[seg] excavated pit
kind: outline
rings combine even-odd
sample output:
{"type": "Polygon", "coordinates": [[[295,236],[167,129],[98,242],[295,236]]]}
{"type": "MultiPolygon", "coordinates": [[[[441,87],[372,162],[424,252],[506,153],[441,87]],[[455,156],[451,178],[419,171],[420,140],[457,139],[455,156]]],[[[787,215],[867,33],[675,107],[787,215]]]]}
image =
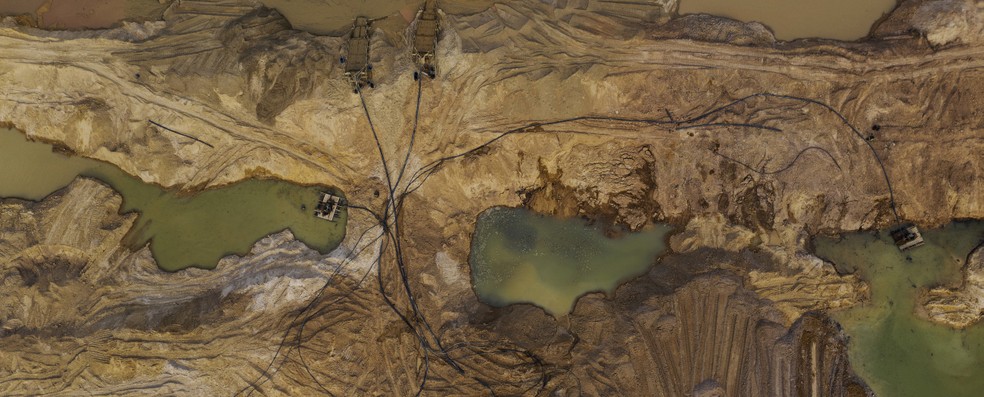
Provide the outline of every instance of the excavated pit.
{"type": "MultiPolygon", "coordinates": [[[[307,248],[286,231],[262,238],[245,255],[223,257],[214,271],[161,272],[148,249],[130,249],[121,244],[135,216],[118,214],[123,200],[104,185],[84,178],[40,202],[0,200],[0,344],[0,394],[84,393],[169,395],[374,395],[458,395],[734,395],[860,396],[872,393],[851,367],[847,336],[829,318],[872,297],[870,285],[809,253],[810,235],[885,228],[894,222],[884,178],[865,141],[882,157],[902,217],[927,229],[961,218],[984,219],[981,148],[982,26],[979,10],[954,2],[905,1],[864,40],[848,43],[826,40],[779,41],[761,26],[707,16],[673,18],[674,2],[619,4],[601,1],[505,2],[477,12],[443,13],[437,80],[414,81],[402,27],[384,27],[370,36],[376,88],[354,96],[336,60],[345,48],[343,39],[294,31],[281,15],[246,1],[173,3],[160,21],[78,32],[40,30],[7,18],[0,27],[0,120],[81,156],[103,160],[148,183],[197,189],[225,185],[259,175],[305,184],[339,185],[350,202],[372,211],[353,211],[341,246],[327,255],[307,248]],[[467,259],[478,213],[493,206],[527,207],[549,214],[584,216],[604,226],[637,230],[658,221],[680,227],[668,242],[673,253],[607,297],[591,293],[580,298],[568,316],[558,319],[529,304],[494,308],[479,302],[471,287],[467,259]],[[394,190],[401,214],[383,234],[376,216],[388,215],[389,185],[407,158],[406,173],[394,190]],[[209,147],[157,129],[148,119],[193,135],[209,147]],[[43,276],[33,269],[53,269],[61,275],[43,276]]],[[[977,259],[957,289],[936,290],[922,303],[932,321],[955,324],[975,321],[980,314],[977,259]]]]}

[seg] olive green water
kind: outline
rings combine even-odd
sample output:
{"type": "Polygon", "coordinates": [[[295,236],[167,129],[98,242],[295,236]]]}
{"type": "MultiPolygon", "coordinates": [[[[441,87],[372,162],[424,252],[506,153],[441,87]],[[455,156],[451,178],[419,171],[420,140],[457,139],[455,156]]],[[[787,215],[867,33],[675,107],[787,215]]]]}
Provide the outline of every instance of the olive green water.
{"type": "Polygon", "coordinates": [[[267,235],[289,228],[298,239],[322,253],[326,253],[337,246],[343,238],[347,214],[343,210],[337,222],[329,222],[312,216],[320,188],[301,186],[281,181],[265,180],[250,180],[192,195],[181,195],[141,181],[123,172],[113,165],[89,159],[66,156],[52,152],[50,145],[28,141],[22,133],[7,129],[0,129],[0,197],[13,197],[31,200],[39,200],[67,184],[80,175],[99,179],[112,187],[124,197],[123,212],[138,211],[139,216],[127,239],[127,244],[135,248],[148,244],[159,266],[165,270],[174,271],[189,267],[214,268],[221,257],[230,254],[245,254],[255,242],[267,235]]]}
{"type": "Polygon", "coordinates": [[[890,12],[896,4],[895,0],[694,0],[681,0],[679,6],[679,14],[689,14],[702,13],[721,16],[748,22],[755,21],[760,22],[772,29],[777,39],[790,40],[801,38],[825,38],[843,40],[856,40],[867,35],[873,23],[885,13],[890,12]]]}
{"type": "Polygon", "coordinates": [[[602,231],[579,219],[560,219],[538,215],[526,209],[504,208],[492,208],[482,213],[477,222],[470,257],[474,289],[483,302],[496,306],[503,306],[513,303],[533,303],[556,315],[568,314],[578,296],[591,291],[612,292],[618,284],[646,272],[659,254],[665,250],[665,238],[672,228],[667,225],[659,225],[650,229],[613,239],[605,236],[602,231]]]}
{"type": "Polygon", "coordinates": [[[885,232],[879,234],[863,233],[847,235],[842,239],[820,238],[815,241],[817,255],[834,262],[841,271],[855,271],[871,285],[871,302],[833,315],[850,336],[849,351],[851,363],[860,376],[868,382],[878,396],[907,397],[940,396],[984,396],[984,326],[979,325],[958,331],[919,318],[915,313],[918,291],[922,288],[960,280],[962,267],[969,252],[984,240],[984,222],[960,223],[924,232],[926,245],[903,253],[899,252],[885,232]]]}

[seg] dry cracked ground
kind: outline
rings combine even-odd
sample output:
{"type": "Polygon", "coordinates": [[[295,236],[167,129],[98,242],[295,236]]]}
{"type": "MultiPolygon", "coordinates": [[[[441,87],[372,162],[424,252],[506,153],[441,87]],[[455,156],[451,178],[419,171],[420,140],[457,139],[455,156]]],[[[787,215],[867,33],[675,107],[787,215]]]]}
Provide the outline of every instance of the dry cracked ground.
{"type": "MultiPolygon", "coordinates": [[[[438,79],[420,82],[419,123],[404,176],[393,190],[402,210],[384,231],[367,211],[352,211],[344,243],[330,255],[319,255],[283,232],[264,238],[244,257],[227,256],[215,270],[159,271],[147,247],[133,252],[120,243],[136,216],[118,214],[122,198],[98,181],[81,179],[40,202],[0,200],[0,395],[24,395],[424,395],[864,396],[872,394],[847,361],[845,337],[825,313],[864,302],[868,286],[808,253],[811,235],[887,227],[894,221],[884,177],[870,150],[883,158],[901,216],[928,228],[963,218],[983,218],[984,20],[981,4],[968,1],[906,1],[874,27],[870,38],[852,43],[806,40],[778,43],[764,27],[704,16],[671,19],[674,1],[624,5],[582,0],[501,3],[473,15],[443,15],[438,79]],[[468,258],[473,225],[479,212],[501,204],[636,229],[660,220],[678,225],[670,250],[646,274],[621,286],[612,296],[588,293],[568,316],[556,318],[529,304],[495,308],[482,304],[471,290],[468,258]],[[405,285],[393,246],[399,238],[405,285]]],[[[161,21],[126,23],[115,29],[74,32],[38,30],[8,17],[0,26],[0,121],[77,154],[110,162],[148,182],[190,191],[259,176],[339,186],[353,203],[383,214],[389,199],[386,171],[394,181],[411,140],[418,91],[404,31],[374,31],[371,46],[378,86],[363,95],[381,146],[377,147],[362,104],[338,65],[343,39],[298,32],[281,15],[248,2],[182,1],[171,5],[161,21]],[[153,127],[148,119],[197,136],[211,147],[153,127]]],[[[927,291],[926,312],[931,319],[961,327],[979,320],[984,289],[982,255],[975,256],[962,288],[927,291]]]]}

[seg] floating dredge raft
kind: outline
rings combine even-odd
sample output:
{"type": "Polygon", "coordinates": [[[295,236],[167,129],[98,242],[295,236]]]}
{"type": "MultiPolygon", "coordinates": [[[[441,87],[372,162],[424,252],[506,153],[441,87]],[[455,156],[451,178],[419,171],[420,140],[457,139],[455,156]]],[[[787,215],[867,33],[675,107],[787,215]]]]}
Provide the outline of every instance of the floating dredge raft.
{"type": "Polygon", "coordinates": [[[316,217],[330,221],[334,221],[340,210],[343,205],[343,198],[325,192],[321,192],[314,213],[316,217]]]}
{"type": "Polygon", "coordinates": [[[924,241],[917,227],[912,224],[905,224],[891,231],[890,234],[898,248],[902,251],[904,251],[924,244],[924,241]]]}

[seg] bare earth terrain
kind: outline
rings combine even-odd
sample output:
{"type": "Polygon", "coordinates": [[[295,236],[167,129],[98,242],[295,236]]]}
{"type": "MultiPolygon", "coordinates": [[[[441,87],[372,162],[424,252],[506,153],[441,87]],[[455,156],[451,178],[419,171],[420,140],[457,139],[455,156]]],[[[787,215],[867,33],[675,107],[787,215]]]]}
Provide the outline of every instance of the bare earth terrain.
{"type": "MultiPolygon", "coordinates": [[[[864,302],[868,286],[808,253],[810,235],[888,227],[895,221],[885,179],[864,138],[884,161],[901,217],[929,228],[960,218],[984,218],[984,68],[982,8],[969,1],[906,1],[862,42],[776,41],[762,26],[702,16],[670,19],[674,1],[615,6],[603,1],[507,2],[472,15],[443,15],[437,80],[414,81],[405,32],[375,30],[371,46],[377,88],[354,95],[339,63],[343,39],[298,32],[275,11],[231,1],[175,3],[159,22],[125,23],[120,28],[75,32],[39,30],[6,18],[0,26],[0,121],[80,155],[108,161],[148,182],[190,191],[259,176],[339,186],[353,204],[373,212],[351,209],[346,239],[334,253],[323,257],[283,232],[265,238],[246,257],[227,256],[214,271],[161,272],[146,248],[132,253],[120,244],[135,216],[117,214],[122,198],[97,181],[81,179],[41,202],[0,200],[0,394],[229,395],[414,395],[422,385],[424,395],[864,396],[871,393],[847,362],[846,338],[824,312],[864,302]],[[494,309],[478,301],[469,282],[468,254],[476,215],[496,205],[528,207],[549,214],[585,216],[607,225],[637,229],[658,220],[679,225],[667,253],[647,274],[621,286],[613,296],[587,294],[566,317],[556,318],[529,304],[494,309]],[[154,127],[148,119],[196,137],[212,147],[154,127]],[[387,208],[388,200],[400,200],[399,222],[387,208]],[[375,216],[389,220],[385,232],[375,216]]],[[[984,302],[980,252],[962,289],[926,292],[929,319],[960,327],[978,321],[984,302]]]]}

